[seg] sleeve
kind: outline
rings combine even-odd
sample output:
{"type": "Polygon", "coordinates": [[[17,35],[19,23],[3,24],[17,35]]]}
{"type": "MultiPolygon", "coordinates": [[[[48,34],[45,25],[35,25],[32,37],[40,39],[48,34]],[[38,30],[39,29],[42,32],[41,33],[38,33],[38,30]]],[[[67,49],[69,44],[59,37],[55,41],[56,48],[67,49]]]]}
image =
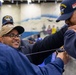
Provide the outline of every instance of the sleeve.
{"type": "Polygon", "coordinates": [[[68,27],[66,26],[64,26],[61,30],[54,34],[46,37],[41,41],[38,42],[33,46],[32,53],[44,51],[47,51],[47,52],[38,53],[33,55],[31,55],[31,59],[32,58],[34,64],[38,64],[37,65],[42,63],[44,59],[52,53],[55,52],[51,50],[53,49],[55,49],[61,47],[64,43],[64,34],[68,27]],[[47,50],[50,50],[49,53],[47,50]]]}
{"type": "Polygon", "coordinates": [[[0,75],[8,75],[7,70],[6,61],[4,60],[6,60],[4,56],[5,55],[1,53],[1,50],[0,53],[0,75]]]}
{"type": "Polygon", "coordinates": [[[64,70],[64,65],[63,61],[59,58],[55,58],[57,59],[53,62],[46,65],[42,70],[44,71],[45,75],[62,75],[62,74],[64,70]]]}
{"type": "Polygon", "coordinates": [[[68,54],[73,57],[76,58],[76,32],[75,32],[72,30],[67,30],[64,35],[64,47],[68,54]]]}
{"type": "Polygon", "coordinates": [[[62,74],[64,70],[64,65],[63,61],[59,58],[55,58],[57,59],[53,62],[51,63],[49,63],[43,67],[35,68],[37,67],[33,68],[37,70],[35,70],[37,74],[38,75],[62,75],[62,74]]]}

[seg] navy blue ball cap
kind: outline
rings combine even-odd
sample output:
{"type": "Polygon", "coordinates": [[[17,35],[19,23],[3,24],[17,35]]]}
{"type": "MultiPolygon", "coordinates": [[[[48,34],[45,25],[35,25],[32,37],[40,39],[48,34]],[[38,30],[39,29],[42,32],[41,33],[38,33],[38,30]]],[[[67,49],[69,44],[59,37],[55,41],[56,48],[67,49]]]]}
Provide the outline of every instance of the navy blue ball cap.
{"type": "Polygon", "coordinates": [[[61,2],[60,9],[61,14],[60,17],[55,21],[58,22],[61,20],[65,20],[69,19],[72,15],[74,11],[75,9],[76,11],[76,0],[64,0],[61,2]]]}
{"type": "Polygon", "coordinates": [[[7,15],[3,17],[2,20],[2,25],[4,25],[9,24],[7,23],[13,24],[13,20],[12,16],[8,15],[7,15]]]}
{"type": "Polygon", "coordinates": [[[29,37],[28,40],[36,42],[35,41],[35,39],[31,37],[29,37]]]}

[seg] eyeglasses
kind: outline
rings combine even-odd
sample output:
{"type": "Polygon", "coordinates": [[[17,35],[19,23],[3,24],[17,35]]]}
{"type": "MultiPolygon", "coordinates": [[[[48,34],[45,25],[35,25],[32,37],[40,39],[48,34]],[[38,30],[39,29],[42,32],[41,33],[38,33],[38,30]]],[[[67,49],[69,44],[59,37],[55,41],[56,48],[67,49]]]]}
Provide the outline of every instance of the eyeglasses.
{"type": "Polygon", "coordinates": [[[12,37],[10,38],[14,37],[18,37],[22,36],[18,34],[16,35],[12,33],[13,34],[7,34],[3,35],[3,37],[5,36],[12,37]]]}

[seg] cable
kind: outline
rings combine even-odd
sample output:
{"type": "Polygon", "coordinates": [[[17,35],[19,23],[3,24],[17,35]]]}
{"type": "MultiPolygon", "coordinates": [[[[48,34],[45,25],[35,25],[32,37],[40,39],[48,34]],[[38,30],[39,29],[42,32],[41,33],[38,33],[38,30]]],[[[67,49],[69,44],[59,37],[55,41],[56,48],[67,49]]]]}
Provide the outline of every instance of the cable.
{"type": "Polygon", "coordinates": [[[58,49],[54,49],[43,51],[32,53],[25,54],[27,55],[25,56],[32,55],[42,53],[44,53],[52,51],[56,51],[57,53],[60,52],[64,52],[65,50],[61,48],[56,48],[58,49]]]}

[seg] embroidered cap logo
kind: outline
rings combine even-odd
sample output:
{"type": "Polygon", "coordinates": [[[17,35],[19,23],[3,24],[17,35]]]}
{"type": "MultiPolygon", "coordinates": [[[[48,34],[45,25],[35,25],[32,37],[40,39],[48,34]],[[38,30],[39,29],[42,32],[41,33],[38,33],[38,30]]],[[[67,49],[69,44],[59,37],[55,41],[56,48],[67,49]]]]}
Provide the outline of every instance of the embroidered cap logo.
{"type": "Polygon", "coordinates": [[[60,5],[61,15],[64,14],[65,10],[67,6],[63,4],[60,5]]]}

